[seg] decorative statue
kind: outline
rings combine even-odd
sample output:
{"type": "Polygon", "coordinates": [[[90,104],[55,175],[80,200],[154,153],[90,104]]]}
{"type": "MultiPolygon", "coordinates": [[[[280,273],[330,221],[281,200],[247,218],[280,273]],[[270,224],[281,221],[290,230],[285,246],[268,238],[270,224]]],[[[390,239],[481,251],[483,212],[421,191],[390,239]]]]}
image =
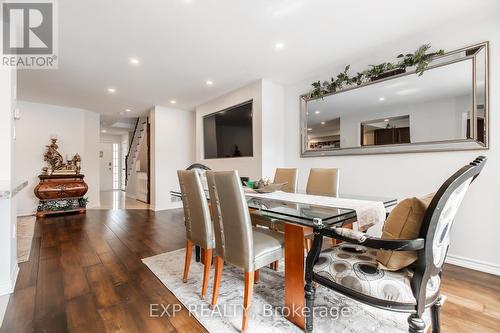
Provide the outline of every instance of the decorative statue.
{"type": "Polygon", "coordinates": [[[68,160],[68,168],[69,168],[76,171],[76,174],[80,174],[81,166],[80,167],[81,162],[81,158],[79,154],[75,154],[75,156],[70,160],[68,160]]]}
{"type": "Polygon", "coordinates": [[[51,144],[46,146],[47,150],[44,155],[44,161],[46,161],[49,166],[42,168],[42,175],[63,174],[69,175],[74,174],[79,175],[81,168],[81,158],[79,154],[75,154],[75,155],[70,161],[69,157],[67,163],[64,163],[64,160],[62,156],[58,151],[57,138],[53,137],[51,139],[51,144]]]}
{"type": "Polygon", "coordinates": [[[51,145],[47,145],[47,151],[44,155],[44,159],[48,164],[50,169],[52,170],[56,170],[61,169],[64,165],[64,161],[62,155],[56,150],[59,148],[57,144],[57,139],[53,138],[50,140],[52,141],[51,145]]]}

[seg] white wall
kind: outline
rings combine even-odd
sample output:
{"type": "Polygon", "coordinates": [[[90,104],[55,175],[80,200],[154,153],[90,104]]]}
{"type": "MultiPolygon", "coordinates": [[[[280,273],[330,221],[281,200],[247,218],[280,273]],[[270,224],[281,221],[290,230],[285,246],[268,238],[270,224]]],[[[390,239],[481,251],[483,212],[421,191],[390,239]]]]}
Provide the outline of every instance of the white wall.
{"type": "Polygon", "coordinates": [[[253,179],[258,179],[264,176],[272,178],[276,167],[284,166],[285,157],[283,148],[285,139],[284,120],[285,115],[284,106],[284,87],[266,80],[260,80],[243,87],[196,107],[196,161],[209,167],[214,170],[238,170],[241,176],[247,176],[253,179]],[[253,157],[204,159],[203,129],[203,117],[249,100],[253,100],[253,157]]]}
{"type": "Polygon", "coordinates": [[[170,191],[179,189],[177,174],[177,170],[187,168],[190,164],[194,163],[195,131],[194,133],[195,116],[194,112],[159,106],[155,106],[150,112],[151,144],[151,208],[154,210],[162,210],[181,207],[180,201],[172,201],[170,191]]]}
{"type": "MultiPolygon", "coordinates": [[[[0,69],[0,150],[2,153],[2,163],[0,163],[0,191],[7,191],[18,185],[14,178],[15,169],[13,161],[14,159],[14,145],[13,141],[14,131],[13,111],[15,103],[16,91],[16,70],[0,69]]],[[[14,287],[18,271],[16,248],[16,198],[0,198],[0,296],[11,293],[14,287]]],[[[0,305],[0,325],[3,318],[5,308],[0,305]]]]}
{"type": "Polygon", "coordinates": [[[21,113],[21,119],[16,122],[16,131],[17,137],[15,148],[17,152],[15,161],[16,179],[29,179],[29,186],[18,195],[18,215],[25,215],[35,213],[38,201],[33,192],[34,188],[38,183],[38,176],[45,165],[43,155],[46,150],[45,145],[50,144],[50,134],[57,134],[58,138],[59,151],[65,159],[67,154],[79,153],[82,159],[81,168],[89,188],[86,195],[89,199],[88,207],[94,207],[99,206],[99,140],[100,116],[96,113],[80,109],[44,104],[25,102],[19,102],[18,107],[21,113]]]}
{"type": "Polygon", "coordinates": [[[262,113],[261,117],[262,121],[261,127],[262,139],[262,176],[273,179],[276,167],[283,167],[285,163],[285,152],[283,148],[285,145],[285,128],[284,123],[285,119],[284,96],[284,88],[281,86],[266,80],[262,80],[262,113]]]}
{"type": "MultiPolygon", "coordinates": [[[[390,45],[380,45],[379,51],[369,50],[365,59],[353,64],[355,68],[361,68],[374,62],[374,54],[379,59],[391,59],[397,54],[406,50],[412,50],[424,42],[431,42],[433,47],[451,50],[489,40],[490,44],[490,149],[477,151],[443,152],[354,156],[319,157],[315,158],[300,158],[299,123],[299,95],[309,90],[311,81],[329,78],[333,73],[325,70],[323,77],[314,77],[306,81],[286,87],[285,94],[286,124],[285,128],[286,142],[285,158],[287,166],[300,168],[299,188],[304,188],[309,167],[336,167],[341,169],[340,189],[341,193],[386,196],[402,198],[410,196],[419,196],[434,191],[455,171],[478,155],[488,155],[488,162],[483,172],[471,187],[459,212],[453,228],[449,258],[451,262],[500,274],[500,259],[499,252],[496,248],[497,236],[500,232],[500,218],[497,210],[500,185],[500,124],[499,120],[500,104],[500,20],[477,22],[471,20],[449,23],[444,27],[425,32],[414,38],[397,41],[390,45]]],[[[345,61],[337,63],[339,72],[351,59],[339,59],[345,61]]]]}

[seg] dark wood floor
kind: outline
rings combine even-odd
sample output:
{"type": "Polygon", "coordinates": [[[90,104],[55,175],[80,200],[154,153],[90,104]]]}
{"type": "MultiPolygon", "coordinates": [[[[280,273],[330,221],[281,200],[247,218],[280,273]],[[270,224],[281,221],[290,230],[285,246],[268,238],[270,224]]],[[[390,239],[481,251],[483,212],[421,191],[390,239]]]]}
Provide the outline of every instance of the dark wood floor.
{"type": "MultiPolygon", "coordinates": [[[[37,220],[30,261],[20,264],[20,271],[15,290],[11,297],[1,331],[6,333],[29,332],[93,332],[205,332],[200,324],[184,310],[173,317],[151,318],[149,314],[149,304],[179,304],[177,300],[149,270],[141,261],[142,258],[180,248],[185,244],[182,210],[155,213],[144,210],[113,211],[91,210],[85,215],[71,215],[37,220]]],[[[449,265],[443,275],[443,293],[448,297],[442,312],[443,332],[500,332],[500,277],[477,272],[449,265]]]]}

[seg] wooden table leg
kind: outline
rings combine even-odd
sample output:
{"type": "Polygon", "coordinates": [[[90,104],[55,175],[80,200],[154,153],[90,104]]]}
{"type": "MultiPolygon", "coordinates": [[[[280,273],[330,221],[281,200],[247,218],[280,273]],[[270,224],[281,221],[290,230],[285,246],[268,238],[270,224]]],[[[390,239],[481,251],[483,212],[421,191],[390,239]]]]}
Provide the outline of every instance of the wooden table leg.
{"type": "Polygon", "coordinates": [[[285,223],[285,294],[284,307],[285,305],[284,315],[288,314],[287,319],[304,330],[305,324],[305,320],[302,314],[302,310],[305,306],[304,291],[304,275],[305,271],[304,258],[304,228],[293,224],[285,223]]]}

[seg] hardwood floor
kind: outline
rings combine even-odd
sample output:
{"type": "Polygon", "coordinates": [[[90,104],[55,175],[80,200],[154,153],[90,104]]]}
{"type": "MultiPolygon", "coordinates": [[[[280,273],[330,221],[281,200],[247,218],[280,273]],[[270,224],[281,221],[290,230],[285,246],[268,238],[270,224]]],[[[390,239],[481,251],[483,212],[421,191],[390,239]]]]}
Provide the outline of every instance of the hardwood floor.
{"type": "MultiPolygon", "coordinates": [[[[202,326],[184,309],[174,317],[150,317],[150,304],[180,304],[177,300],[149,270],[141,261],[142,258],[185,247],[184,227],[181,210],[154,212],[143,210],[89,210],[86,215],[70,215],[37,220],[30,261],[20,264],[20,270],[15,290],[10,299],[1,332],[6,333],[29,332],[93,332],[205,332],[202,326]]],[[[448,297],[442,309],[442,332],[500,332],[500,277],[473,271],[455,266],[447,265],[443,274],[442,293],[448,297]]]]}

